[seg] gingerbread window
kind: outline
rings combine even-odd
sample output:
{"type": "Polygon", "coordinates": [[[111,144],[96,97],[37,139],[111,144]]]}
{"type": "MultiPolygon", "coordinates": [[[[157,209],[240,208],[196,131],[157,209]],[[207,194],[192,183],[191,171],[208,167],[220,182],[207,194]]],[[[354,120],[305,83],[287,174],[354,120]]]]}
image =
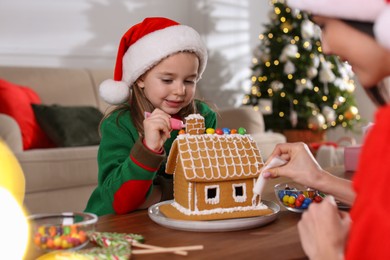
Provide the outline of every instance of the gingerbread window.
{"type": "Polygon", "coordinates": [[[247,197],[246,194],[246,184],[244,183],[240,183],[238,184],[234,184],[232,185],[233,189],[233,197],[236,203],[237,202],[245,202],[247,197]]]}
{"type": "Polygon", "coordinates": [[[205,187],[205,195],[206,203],[211,204],[218,204],[220,201],[220,189],[218,185],[211,185],[205,187]]]}

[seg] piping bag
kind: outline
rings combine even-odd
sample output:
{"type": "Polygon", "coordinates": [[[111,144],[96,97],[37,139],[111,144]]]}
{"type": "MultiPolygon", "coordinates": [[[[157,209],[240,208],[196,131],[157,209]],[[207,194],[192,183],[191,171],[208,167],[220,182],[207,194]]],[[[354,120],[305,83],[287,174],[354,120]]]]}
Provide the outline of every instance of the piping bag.
{"type": "Polygon", "coordinates": [[[275,157],[265,166],[264,166],[254,186],[253,190],[252,205],[255,206],[260,204],[261,200],[261,195],[264,189],[266,183],[266,179],[263,177],[263,173],[267,170],[271,168],[278,167],[283,165],[287,163],[288,162],[279,157],[275,157]]]}
{"type": "MultiPolygon", "coordinates": [[[[170,124],[172,129],[177,130],[181,130],[181,129],[186,127],[187,126],[183,123],[184,122],[180,120],[175,118],[170,118],[170,124]]],[[[151,113],[149,112],[144,112],[145,119],[149,117],[151,113]]]]}

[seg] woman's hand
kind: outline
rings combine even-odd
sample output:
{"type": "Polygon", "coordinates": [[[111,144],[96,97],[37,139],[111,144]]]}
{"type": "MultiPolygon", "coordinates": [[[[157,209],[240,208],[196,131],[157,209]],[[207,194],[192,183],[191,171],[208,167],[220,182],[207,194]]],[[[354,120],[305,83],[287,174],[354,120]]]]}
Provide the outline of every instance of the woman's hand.
{"type": "Polygon", "coordinates": [[[337,177],[322,169],[313,156],[306,144],[302,143],[285,143],[277,145],[267,161],[266,164],[270,162],[274,156],[278,156],[287,161],[287,163],[282,166],[269,169],[263,173],[264,178],[275,178],[281,176],[287,177],[298,183],[321,191],[327,194],[333,195],[334,197],[348,205],[352,205],[356,195],[352,187],[352,183],[349,180],[337,177]]]}
{"type": "Polygon", "coordinates": [[[144,130],[144,139],[143,141],[145,146],[150,149],[157,152],[161,150],[165,142],[170,136],[171,129],[170,120],[171,116],[163,111],[159,109],[155,109],[143,122],[144,130]]]}
{"type": "Polygon", "coordinates": [[[298,228],[302,246],[304,251],[310,259],[343,259],[345,246],[351,222],[348,212],[339,212],[334,198],[332,196],[328,196],[320,203],[312,203],[307,211],[304,212],[301,219],[298,223],[298,228]]]}
{"type": "Polygon", "coordinates": [[[266,165],[273,157],[278,156],[287,161],[288,163],[282,166],[273,168],[268,170],[264,175],[265,178],[270,177],[274,178],[276,177],[283,176],[288,177],[297,182],[304,185],[315,188],[315,184],[320,176],[323,172],[322,168],[317,162],[310,151],[307,145],[301,142],[299,143],[290,143],[278,144],[275,148],[269,159],[267,160],[266,165]]]}

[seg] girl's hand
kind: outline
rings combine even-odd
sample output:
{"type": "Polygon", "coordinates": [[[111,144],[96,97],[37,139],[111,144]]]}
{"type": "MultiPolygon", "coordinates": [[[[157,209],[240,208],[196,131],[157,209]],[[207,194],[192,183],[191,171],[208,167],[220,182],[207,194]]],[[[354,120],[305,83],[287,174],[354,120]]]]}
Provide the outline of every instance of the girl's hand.
{"type": "Polygon", "coordinates": [[[268,170],[264,175],[265,178],[271,177],[272,178],[283,176],[291,178],[295,182],[314,188],[316,186],[315,183],[318,179],[319,175],[323,173],[321,166],[317,162],[310,151],[307,145],[303,143],[285,143],[283,144],[278,144],[269,158],[266,163],[267,164],[273,157],[278,156],[289,162],[282,166],[273,168],[268,170]]]}
{"type": "Polygon", "coordinates": [[[298,228],[302,246],[304,251],[310,259],[343,259],[345,246],[351,222],[349,215],[347,212],[338,211],[335,200],[332,196],[328,196],[320,203],[312,203],[307,211],[304,212],[301,219],[298,223],[298,228]]]}
{"type": "Polygon", "coordinates": [[[144,139],[143,141],[147,148],[157,152],[161,150],[165,142],[170,136],[171,128],[169,119],[170,120],[171,116],[163,111],[159,109],[155,109],[150,115],[149,117],[145,118],[143,122],[144,130],[144,139]]]}

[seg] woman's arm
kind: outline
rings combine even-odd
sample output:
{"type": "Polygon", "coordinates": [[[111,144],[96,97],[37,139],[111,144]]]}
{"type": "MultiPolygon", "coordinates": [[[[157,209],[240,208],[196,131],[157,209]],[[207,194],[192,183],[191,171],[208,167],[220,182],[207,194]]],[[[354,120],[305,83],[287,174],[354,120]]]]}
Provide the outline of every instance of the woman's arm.
{"type": "Polygon", "coordinates": [[[351,206],[355,198],[355,193],[353,189],[351,181],[337,177],[322,169],[313,156],[306,144],[302,143],[287,143],[283,144],[278,144],[269,158],[266,163],[268,163],[273,157],[278,156],[289,162],[282,166],[270,169],[264,175],[265,179],[269,177],[273,178],[281,176],[289,177],[294,181],[301,184],[321,191],[327,194],[331,194],[337,199],[351,206]]]}

